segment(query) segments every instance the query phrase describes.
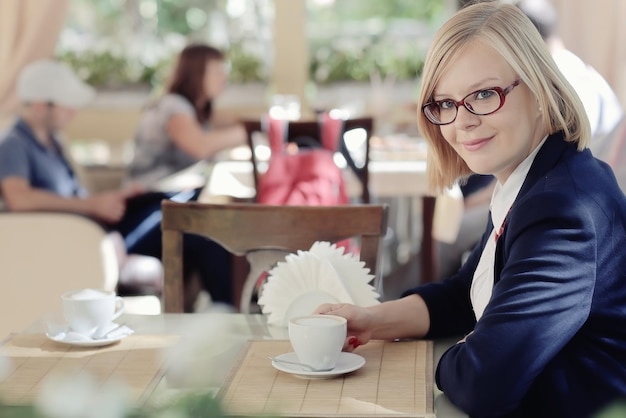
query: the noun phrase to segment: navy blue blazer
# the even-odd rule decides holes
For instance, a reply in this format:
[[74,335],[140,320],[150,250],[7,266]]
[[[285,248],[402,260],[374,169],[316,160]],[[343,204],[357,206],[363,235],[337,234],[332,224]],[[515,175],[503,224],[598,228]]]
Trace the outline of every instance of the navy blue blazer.
[[626,200],[609,166],[593,157],[589,150],[578,152],[575,145],[565,142],[560,132],[548,138],[538,153],[505,222],[504,232],[497,243],[493,295],[480,320],[476,323],[469,296],[473,273],[492,228],[491,221],[481,241],[459,272],[446,281],[421,286],[406,293],[419,293],[427,303],[431,321],[428,338],[468,334],[466,342],[457,344],[444,353],[437,367],[436,383],[451,401],[473,417],[589,417],[610,403],[626,396]]

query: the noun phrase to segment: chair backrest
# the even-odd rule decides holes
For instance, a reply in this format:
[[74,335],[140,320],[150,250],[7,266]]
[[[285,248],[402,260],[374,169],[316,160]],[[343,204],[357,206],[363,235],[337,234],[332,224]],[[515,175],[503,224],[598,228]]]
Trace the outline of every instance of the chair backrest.
[[382,272],[380,258],[382,251],[382,245],[387,226],[387,205],[297,206],[277,206],[239,203],[227,204],[179,203],[165,200],[162,205],[163,257],[165,280],[163,303],[165,312],[183,312],[183,306],[183,233],[193,233],[207,237],[221,245],[235,255],[245,255],[251,267],[244,283],[233,283],[235,301],[239,301],[239,311],[248,313],[257,279],[275,263],[283,259],[286,254],[309,249],[315,241],[337,242],[349,238],[359,238],[360,258],[375,276],[374,284],[376,288]]
[[93,221],[78,215],[59,213],[1,213],[0,218],[0,291],[3,297],[0,307],[0,340],[10,332],[20,332],[45,314],[62,311],[61,293],[82,288],[102,288],[114,291],[117,283],[119,270],[114,244],[103,229]]
[[[340,137],[337,151],[343,156],[347,164],[353,171],[361,186],[361,203],[370,203],[369,182],[369,161],[370,150],[369,141],[373,131],[373,118],[369,117],[362,117],[343,120],[343,131]],[[311,138],[321,143],[321,124],[317,121],[309,120],[311,121],[289,121],[286,136],[287,142],[293,142],[303,138]],[[247,131],[248,143],[251,150],[251,161],[253,166],[254,186],[258,190],[259,179],[260,175],[259,168],[259,159],[255,152],[254,134],[258,132],[265,132],[267,131],[264,121],[260,119],[254,120],[246,120],[242,121]],[[362,128],[366,135],[364,146],[364,154],[362,164],[358,163],[346,145],[344,134],[350,130]]]

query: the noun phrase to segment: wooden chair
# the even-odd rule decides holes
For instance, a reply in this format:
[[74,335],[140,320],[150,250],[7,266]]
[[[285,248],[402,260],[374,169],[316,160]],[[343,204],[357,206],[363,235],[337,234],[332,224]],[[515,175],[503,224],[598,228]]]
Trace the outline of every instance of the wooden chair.
[[[341,137],[338,150],[344,157],[348,165],[353,171],[360,183],[361,187],[360,203],[370,203],[369,182],[369,155],[370,151],[369,140],[373,132],[373,118],[369,117],[346,119],[343,125],[343,134],[354,129],[361,128],[365,130],[366,136],[364,154],[364,160],[362,165],[357,164],[353,156],[350,152],[346,145],[343,135]],[[320,126],[318,122],[313,120],[309,121],[290,121],[287,134],[287,141],[292,142],[300,138],[307,137],[320,141]],[[251,160],[253,167],[254,184],[258,191],[258,181],[260,176],[259,167],[259,160],[255,152],[255,144],[253,140],[254,133],[265,131],[265,126],[261,118],[256,120],[246,120],[242,121],[246,129],[248,136],[248,141],[251,151]]]
[[245,280],[233,283],[234,301],[239,301],[238,310],[248,314],[256,283],[260,275],[289,253],[308,249],[316,241],[336,242],[349,238],[359,238],[360,258],[375,276],[374,287],[378,286],[382,273],[380,258],[382,251],[382,244],[387,225],[387,205],[297,206],[276,206],[240,203],[227,204],[179,203],[165,200],[162,205],[163,257],[165,280],[163,303],[165,312],[183,312],[183,233],[194,233],[210,238],[234,254],[246,257],[251,268]]

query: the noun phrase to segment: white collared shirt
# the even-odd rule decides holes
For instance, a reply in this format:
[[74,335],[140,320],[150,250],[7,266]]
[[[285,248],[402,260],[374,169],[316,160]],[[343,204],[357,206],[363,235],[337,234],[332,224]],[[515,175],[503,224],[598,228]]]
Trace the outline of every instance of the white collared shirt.
[[496,241],[496,235],[501,233],[508,213],[520,190],[537,153],[547,138],[547,135],[540,143],[518,166],[509,177],[504,184],[497,182],[494,189],[490,205],[491,216],[494,227],[487,241],[474,274],[470,292],[470,296],[476,320],[480,319],[491,297],[494,283],[494,272]]

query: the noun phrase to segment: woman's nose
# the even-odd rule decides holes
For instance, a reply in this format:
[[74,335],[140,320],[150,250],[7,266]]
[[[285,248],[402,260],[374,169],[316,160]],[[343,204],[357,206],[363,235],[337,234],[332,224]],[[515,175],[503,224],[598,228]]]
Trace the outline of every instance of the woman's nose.
[[471,112],[464,106],[459,106],[457,110],[457,115],[454,123],[457,129],[466,129],[474,126],[480,123],[480,116],[476,115]]

